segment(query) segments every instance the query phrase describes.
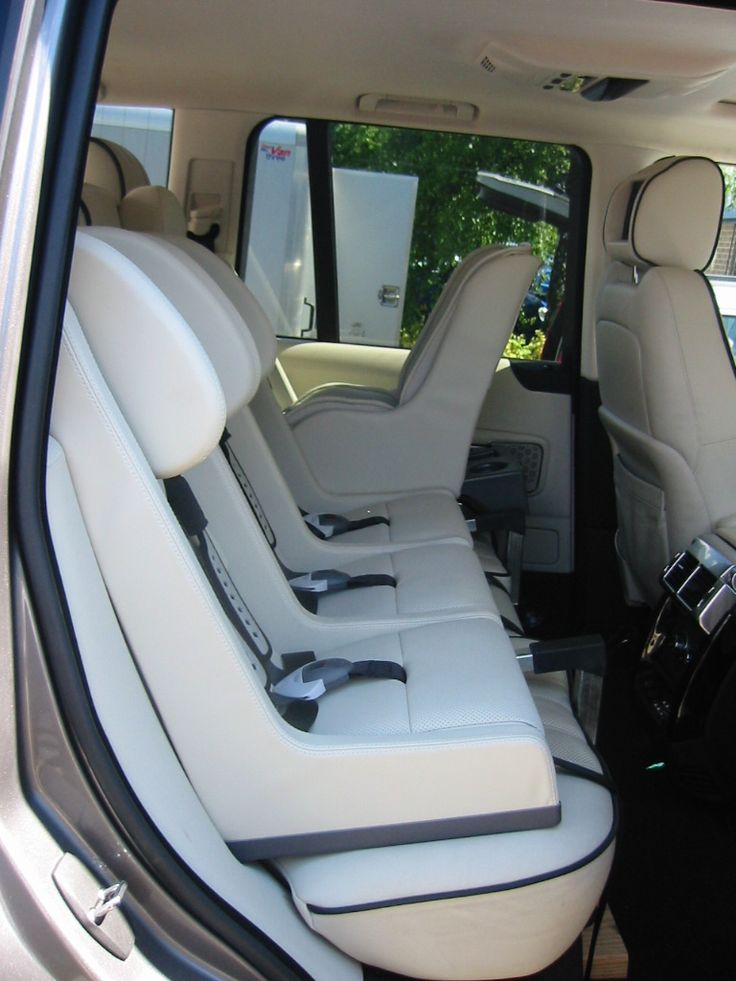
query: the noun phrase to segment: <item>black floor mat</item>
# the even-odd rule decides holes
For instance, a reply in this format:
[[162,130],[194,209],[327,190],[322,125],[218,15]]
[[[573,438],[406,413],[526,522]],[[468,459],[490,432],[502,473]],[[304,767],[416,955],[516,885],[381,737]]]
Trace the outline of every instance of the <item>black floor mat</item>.
[[630,955],[629,978],[633,981],[722,981],[736,976],[734,945],[736,938],[736,806],[695,800],[677,785],[676,777],[666,766],[657,768],[657,747],[633,693],[633,677],[639,652],[637,642],[611,651],[599,736],[600,747],[617,783],[621,798],[621,824],[617,856],[610,888],[610,905]]

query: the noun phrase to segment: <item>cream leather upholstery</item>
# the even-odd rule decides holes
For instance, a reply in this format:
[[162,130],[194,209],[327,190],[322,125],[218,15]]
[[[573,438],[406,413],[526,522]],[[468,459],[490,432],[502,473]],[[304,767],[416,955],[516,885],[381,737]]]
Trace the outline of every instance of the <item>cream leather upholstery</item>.
[[186,236],[187,228],[183,210],[180,203],[171,191],[163,187],[150,185],[136,188],[126,195],[120,203],[121,225],[126,228],[155,233]]
[[132,188],[150,184],[148,177],[142,164],[127,148],[110,140],[93,138],[89,142],[84,178],[84,182],[106,190],[113,195],[118,204]]
[[107,226],[118,227],[121,225],[117,199],[113,192],[105,188],[85,183],[83,187],[78,218],[78,226]]
[[[596,774],[601,770],[554,682],[526,684],[502,628],[489,617],[477,616],[399,628],[389,622],[297,621],[266,582],[270,549],[256,534],[247,553],[219,525],[225,509],[215,508],[213,535],[277,661],[285,651],[311,649],[319,656],[392,660],[404,665],[408,681],[358,681],[325,694],[310,732],[294,729],[281,718],[266,689],[264,668],[229,622],[171,511],[157,478],[185,469],[193,483],[208,470],[226,467],[216,445],[228,406],[235,399],[233,378],[223,386],[185,317],[203,309],[184,297],[175,304],[115,246],[113,230],[78,236],[52,415],[53,451],[50,455],[49,506],[69,515],[72,494],[83,518],[73,526],[88,556],[94,555],[105,590],[80,590],[68,523],[50,515],[51,532],[64,541],[59,553],[62,578],[73,592],[72,618],[85,647],[96,647],[103,628],[107,657],[131,658],[188,779],[224,840],[243,861],[266,856],[278,864],[304,921],[350,956],[412,975],[441,978],[499,978],[533,972],[558,957],[583,928],[600,894],[610,867],[614,818],[609,792],[597,782],[554,772],[552,752]],[[246,399],[257,383],[256,373],[243,384]],[[233,485],[217,480],[223,495]]]
[[[261,508],[274,533],[274,553],[269,560],[270,591],[273,597],[282,596],[297,621],[307,615],[294,603],[278,560],[289,569],[307,572],[336,567],[350,576],[387,575],[396,579],[396,585],[344,591],[315,598],[320,616],[372,619],[443,618],[476,613],[498,619],[498,614],[476,555],[462,543],[428,543],[417,549],[368,548],[337,541],[320,541],[308,530],[246,406],[261,380],[261,354],[232,304],[201,267],[167,240],[115,229],[96,229],[80,238],[75,270],[84,262],[88,275],[96,280],[94,289],[86,291],[80,304],[99,302],[98,292],[107,293],[110,287],[105,272],[96,273],[97,252],[106,245],[131,261],[150,278],[181,314],[192,325],[216,369],[224,391],[228,417],[246,415],[241,431],[248,425],[249,437],[243,449],[242,461]],[[248,535],[263,536],[255,525],[244,495],[218,449],[213,458],[187,476],[208,517],[215,535],[233,555],[250,554],[253,544]],[[129,302],[110,321],[110,329],[123,345],[127,334],[120,322],[128,316]],[[148,419],[151,408],[142,404],[135,410]],[[109,364],[106,350],[98,359],[106,372]]]
[[621,560],[627,596],[632,601],[656,604],[659,594],[658,576],[671,555],[733,511],[733,489],[736,484],[736,381],[711,288],[700,271],[708,264],[718,235],[723,201],[723,180],[718,166],[704,158],[666,158],[635,174],[614,192],[605,218],[605,246],[611,259],[597,301],[597,350],[602,406],[599,412],[613,447],[618,516],[617,548]]
[[[300,639],[324,644],[331,632],[334,652],[358,659],[378,655],[400,657],[416,676],[416,685],[355,684],[325,699],[319,732],[335,735],[340,752],[314,752],[319,744],[297,733],[287,734],[268,704],[258,663],[252,666],[204,584],[194,587],[199,578],[155,481],[178,455],[184,467],[218,444],[200,433],[216,433],[224,417],[224,398],[213,369],[182,320],[156,289],[109,248],[83,242],[75,260],[70,295],[85,319],[86,332],[128,417],[142,400],[148,409],[134,423],[134,431],[151,449],[151,476],[105,388],[85,340],[70,314],[61,358],[53,432],[65,451],[116,608],[166,718],[171,737],[191,746],[184,754],[191,775],[210,757],[200,772],[228,839],[241,837],[247,826],[258,827],[257,811],[263,810],[264,824],[247,840],[302,833],[316,821],[323,831],[353,822],[370,826],[387,801],[356,799],[356,815],[350,818],[351,804],[331,797],[344,794],[349,768],[363,758],[367,768],[361,779],[386,779],[397,753],[396,778],[412,756],[420,772],[425,768],[416,755],[426,737],[451,769],[452,747],[480,761],[493,746],[511,769],[493,781],[471,781],[455,767],[449,805],[454,814],[462,797],[467,795],[469,814],[484,814],[483,798],[496,797],[503,810],[556,807],[555,782],[539,721],[502,629],[485,619],[429,626],[397,636],[380,629],[344,625]],[[165,327],[161,337],[182,343],[181,359],[158,364],[158,378],[140,370],[136,360],[118,357],[121,348],[102,324],[109,305],[101,297],[82,300],[89,291],[89,274],[99,275],[99,264],[88,262],[104,255],[126,284],[123,299],[149,305]],[[264,788],[265,799],[254,808],[252,780],[244,779],[244,746],[258,744],[262,761],[283,757],[285,782],[300,784],[314,770],[314,794],[327,796],[319,807],[305,805],[304,813],[284,806],[280,819],[271,811],[282,788]],[[159,465],[160,440],[169,442],[168,422],[159,430],[158,414],[182,412],[182,431],[189,434],[189,414],[184,399],[171,400],[167,376],[180,377],[183,368],[190,384],[189,398],[203,418],[202,428]],[[425,817],[438,818],[449,802],[427,801],[425,792],[389,805],[403,823],[421,802]],[[147,318],[127,319],[124,350],[135,351],[137,340],[151,334]],[[219,763],[211,753],[223,725],[234,737],[243,726],[239,752],[218,748]],[[265,612],[260,619],[278,651],[285,629]],[[111,523],[105,485],[116,487],[117,520]],[[168,649],[178,665],[174,679],[160,675]],[[515,765],[524,769],[527,756],[532,769],[529,782],[511,778]],[[450,646],[458,651],[453,659],[434,659],[430,652]],[[347,726],[346,736],[361,737],[360,750],[350,751],[351,739],[339,736]],[[223,779],[230,754],[237,769],[230,780]],[[222,714],[220,723],[202,728],[203,718]],[[380,748],[373,778],[370,743]],[[190,684],[189,671],[204,672],[200,684]],[[325,786],[326,773],[335,766],[333,790]],[[293,765],[307,768],[301,777],[287,761],[294,752]],[[155,594],[156,616],[145,615]],[[89,449],[94,449],[95,467],[89,467]],[[459,670],[457,658],[467,661],[467,671]],[[381,706],[381,723],[377,730],[375,712]],[[437,740],[438,730],[447,729],[446,739]],[[419,772],[409,783],[421,785]],[[251,560],[260,566],[255,548]],[[463,678],[474,679],[467,690]],[[163,632],[175,629],[169,640]]]
[[539,264],[528,247],[488,247],[475,250],[454,270],[416,344],[405,363],[396,393],[343,385],[327,385],[313,390],[284,412],[307,463],[322,484],[333,492],[406,492],[439,486],[459,495],[475,423],[496,364],[513,327],[522,298]]
[[[179,220],[171,218],[178,206],[176,198],[164,189],[156,188],[154,195],[142,188],[132,192],[121,207],[122,225],[131,231],[148,231],[155,229],[174,247],[185,253],[211,277],[237,310],[258,348],[264,380],[251,406],[274,459],[296,502],[309,513],[337,512],[355,521],[371,515],[388,518],[389,523],[352,531],[340,537],[343,542],[399,547],[432,541],[454,541],[471,545],[471,539],[453,493],[443,490],[398,497],[390,491],[384,494],[354,492],[347,495],[333,495],[321,485],[310,468],[270,389],[267,378],[276,363],[277,350],[274,332],[257,300],[231,268],[210,252],[182,235]],[[239,456],[243,454],[252,436],[252,420],[248,413],[229,413],[228,425],[233,445]]]

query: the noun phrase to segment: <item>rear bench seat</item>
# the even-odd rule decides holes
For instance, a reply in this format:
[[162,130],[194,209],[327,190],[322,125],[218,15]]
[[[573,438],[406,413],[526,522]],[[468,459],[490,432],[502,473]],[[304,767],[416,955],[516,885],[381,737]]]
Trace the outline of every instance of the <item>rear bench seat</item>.
[[[193,258],[226,294],[244,320],[262,358],[264,380],[252,404],[256,409],[258,425],[249,410],[229,417],[229,450],[238,459],[238,448],[261,438],[261,429],[278,461],[277,465],[268,452],[255,458],[263,461],[267,472],[250,478],[253,483],[261,482],[260,498],[278,502],[271,507],[287,507],[288,541],[295,541],[292,532],[296,504],[283,485],[285,476],[302,503],[311,502],[311,512],[303,519],[321,536],[339,528],[341,541],[389,545],[393,548],[432,541],[472,542],[454,497],[447,491],[418,492],[406,497],[384,496],[384,500],[376,502],[373,494],[363,496],[364,506],[355,508],[359,495],[337,498],[326,493],[316,482],[273,395],[267,377],[276,364],[275,336],[257,301],[233,272],[209,251],[187,239],[183,209],[173,194],[165,188],[151,186],[137,174],[130,193],[124,195],[122,182],[117,196],[111,186],[99,188],[85,184],[79,223],[89,225],[118,225],[159,234]],[[494,601],[513,633],[523,632],[509,593],[511,584],[507,572],[490,545],[485,543],[475,552],[492,585]],[[108,141],[105,146],[105,160],[120,155],[119,169],[124,172],[129,164],[127,151]],[[89,168],[100,157],[100,146],[91,144],[86,180],[98,172]]]
[[[229,439],[225,447],[186,476],[205,514],[237,586],[242,589],[264,587],[274,602],[289,606],[298,625],[306,614],[291,598],[284,578],[300,587],[298,596],[310,611],[328,616],[361,618],[412,617],[435,619],[475,612],[499,617],[477,557],[470,548],[458,543],[427,543],[411,548],[364,546],[342,542],[343,536],[322,542],[308,530],[246,405],[248,393],[243,383],[255,370],[261,379],[272,367],[271,359],[264,362],[240,316],[224,294],[196,262],[165,240],[110,228],[93,229],[80,236],[76,268],[95,260],[92,239],[105,242],[151,277],[194,330],[218,372],[225,393],[229,428],[232,418],[241,420],[240,432],[250,437],[236,458]],[[351,586],[357,586],[368,577],[380,577],[375,585],[332,592],[305,592],[327,584],[318,570],[335,569],[352,577]],[[267,539],[271,553],[266,575],[259,570],[257,586],[248,586],[254,571],[241,557],[252,554],[255,539]]]
[[[345,512],[357,523],[378,515],[388,519],[381,527],[362,528],[350,534],[352,539],[367,542],[377,541],[401,543],[448,537],[455,530],[469,544],[470,539],[465,529],[460,527],[454,497],[446,491],[414,492],[407,498],[385,493],[383,502],[375,502],[375,492],[360,495],[354,488],[349,495],[334,495],[325,490],[308,464],[289,424],[274,397],[267,377],[277,365],[274,333],[257,301],[239,278],[210,252],[186,238],[186,224],[180,204],[172,193],[165,188],[145,186],[134,189],[120,201],[120,221],[124,228],[166,236],[176,246],[187,253],[212,276],[248,324],[264,362],[264,381],[252,402],[252,407],[281,471],[298,499],[316,512],[332,511]],[[478,552],[483,568],[495,577],[507,578],[507,572],[487,542]],[[232,425],[235,443],[240,439],[240,427],[245,421],[235,420]],[[360,498],[367,502],[364,509],[352,510]],[[451,522],[444,528],[437,521],[440,515]],[[439,494],[444,497],[444,507],[440,505]],[[452,501],[448,508],[448,496]]]
[[[139,224],[159,226],[170,212],[178,213],[181,226],[175,235],[156,236],[181,262],[152,248],[148,236],[133,237],[106,229],[103,234],[152,275],[173,301],[225,308],[216,329],[204,311],[194,320],[201,340],[225,382],[228,393],[228,438],[225,451],[282,566],[298,572],[336,567],[352,576],[379,575],[394,577],[397,587],[373,587],[370,593],[312,596],[308,607],[323,614],[355,615],[368,606],[373,615],[385,615],[487,609],[500,613],[503,621],[513,633],[521,633],[518,617],[504,585],[506,571],[497,559],[484,560],[484,572],[492,571],[491,603],[475,558],[446,547],[445,543],[471,543],[457,503],[444,492],[414,495],[369,506],[348,515],[353,525],[366,525],[331,537],[323,548],[305,524],[249,406],[242,405],[239,393],[238,357],[242,357],[243,334],[256,345],[262,372],[261,398],[273,411],[273,423],[291,440],[291,431],[284,423],[265,379],[273,368],[276,354],[275,337],[260,307],[239,278],[226,265],[201,246],[186,239],[181,208],[164,188],[140,187],[129,197],[135,207],[120,210],[132,213]],[[117,208],[110,190],[84,185],[80,225],[116,224]],[[423,545],[421,556],[400,556],[399,551],[414,545]],[[306,521],[331,518],[323,514],[306,517]],[[174,201],[176,207],[161,206],[160,199]],[[439,542],[431,552],[427,547],[430,542]]]
[[[387,495],[378,502],[370,494],[347,499],[328,494],[317,483],[306,465],[266,381],[254,402],[259,406],[259,420],[284,476],[301,504],[309,514],[339,513],[352,522],[364,523],[366,518],[382,518],[381,522],[349,530],[340,536],[342,540],[366,544],[403,546],[430,541],[458,541],[470,546],[472,541],[458,504],[449,492],[435,491],[403,497]],[[121,213],[124,225],[133,230],[154,232],[168,239],[182,251],[188,253],[216,282],[246,321],[253,320],[250,330],[265,369],[276,362],[276,342],[273,332],[257,302],[228,266],[206,249],[186,238],[186,227],[180,206],[173,195],[164,188],[141,186],[133,190],[124,200],[116,196],[110,187],[84,183],[78,222],[80,226],[121,226]],[[240,428],[253,419],[230,419],[232,442],[236,449],[241,439]],[[95,161],[100,152],[95,148]],[[115,144],[107,144],[114,151]]]
[[[81,234],[60,358],[52,422],[55,468],[68,467],[72,482],[49,481],[50,527],[74,494],[120,626],[119,657],[128,647],[168,736],[206,810],[235,855],[245,862],[263,858],[279,868],[306,923],[352,957],[396,971],[429,978],[497,978],[530,973],[553,961],[575,940],[599,899],[612,859],[614,810],[598,763],[555,683],[535,682],[547,727],[542,722],[502,627],[487,613],[413,627],[306,616],[298,625],[257,580],[273,556],[262,537],[240,561],[254,570],[248,580],[247,611],[265,644],[258,651],[236,630],[177,521],[158,482],[217,461],[228,400],[215,370],[180,312],[136,266],[105,241]],[[287,651],[306,651],[350,661],[389,661],[405,670],[406,678],[359,678],[325,693],[306,732],[289,724],[268,688]],[[241,384],[248,398],[258,385],[260,371],[255,357]],[[96,613],[82,603],[70,604],[77,620],[94,621]],[[68,591],[79,587],[61,562],[61,574]]]

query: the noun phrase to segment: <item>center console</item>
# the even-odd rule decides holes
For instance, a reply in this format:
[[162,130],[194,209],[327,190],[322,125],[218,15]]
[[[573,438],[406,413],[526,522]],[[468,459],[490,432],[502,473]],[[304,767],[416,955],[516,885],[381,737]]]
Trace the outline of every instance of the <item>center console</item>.
[[684,551],[675,556],[663,573],[662,582],[665,594],[646,642],[636,679],[637,692],[658,733],[664,737],[681,777],[691,783],[691,788],[710,797],[736,793],[736,616],[736,561],[726,554],[730,551],[724,542],[723,553],[717,546],[698,538]]
[[492,444],[478,444],[471,447],[460,500],[471,531],[476,535],[489,537],[508,571],[510,582],[510,594],[514,603],[518,602],[523,542],[527,507],[526,479],[522,466],[514,456],[501,450]]

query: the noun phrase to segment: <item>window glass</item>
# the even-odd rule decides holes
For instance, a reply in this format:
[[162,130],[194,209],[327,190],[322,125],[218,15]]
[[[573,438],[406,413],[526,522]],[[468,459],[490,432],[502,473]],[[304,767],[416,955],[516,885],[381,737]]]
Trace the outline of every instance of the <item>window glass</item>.
[[524,299],[520,316],[506,353],[518,358],[556,357],[557,347],[551,328],[559,312],[564,292],[569,204],[567,186],[571,157],[568,147],[518,140],[340,123],[331,127],[340,329],[341,341],[410,347],[414,343],[452,270],[469,253],[482,245],[530,243],[543,264]]
[[724,175],[725,189],[724,211],[716,251],[706,273],[711,283],[716,301],[719,307],[726,337],[729,343],[731,354],[736,364],[736,165],[722,164],[721,168]]
[[273,120],[260,131],[256,153],[255,172],[250,207],[248,242],[244,280],[261,304],[279,336],[299,338],[316,337],[316,305],[311,216],[311,207],[305,122]]
[[[451,272],[472,250],[484,245],[530,243],[542,266],[524,298],[517,325],[505,353],[512,358],[560,358],[562,347],[572,151],[565,146],[527,141],[333,122],[326,128],[329,156],[310,168],[307,134],[310,122],[278,119],[261,129],[251,162],[251,189],[244,233],[247,243],[241,272],[281,337],[331,339],[352,343],[401,347],[412,347]],[[335,268],[326,270],[328,283],[336,276],[336,292],[329,299],[333,324],[320,323],[314,279],[324,283],[326,255],[313,255],[312,196],[332,209],[327,224],[334,234]],[[310,172],[320,189],[310,188]],[[327,296],[322,305],[323,317],[327,315]]]
[[113,141],[127,148],[142,163],[152,185],[167,186],[173,121],[172,109],[97,105],[95,112],[91,136]]

